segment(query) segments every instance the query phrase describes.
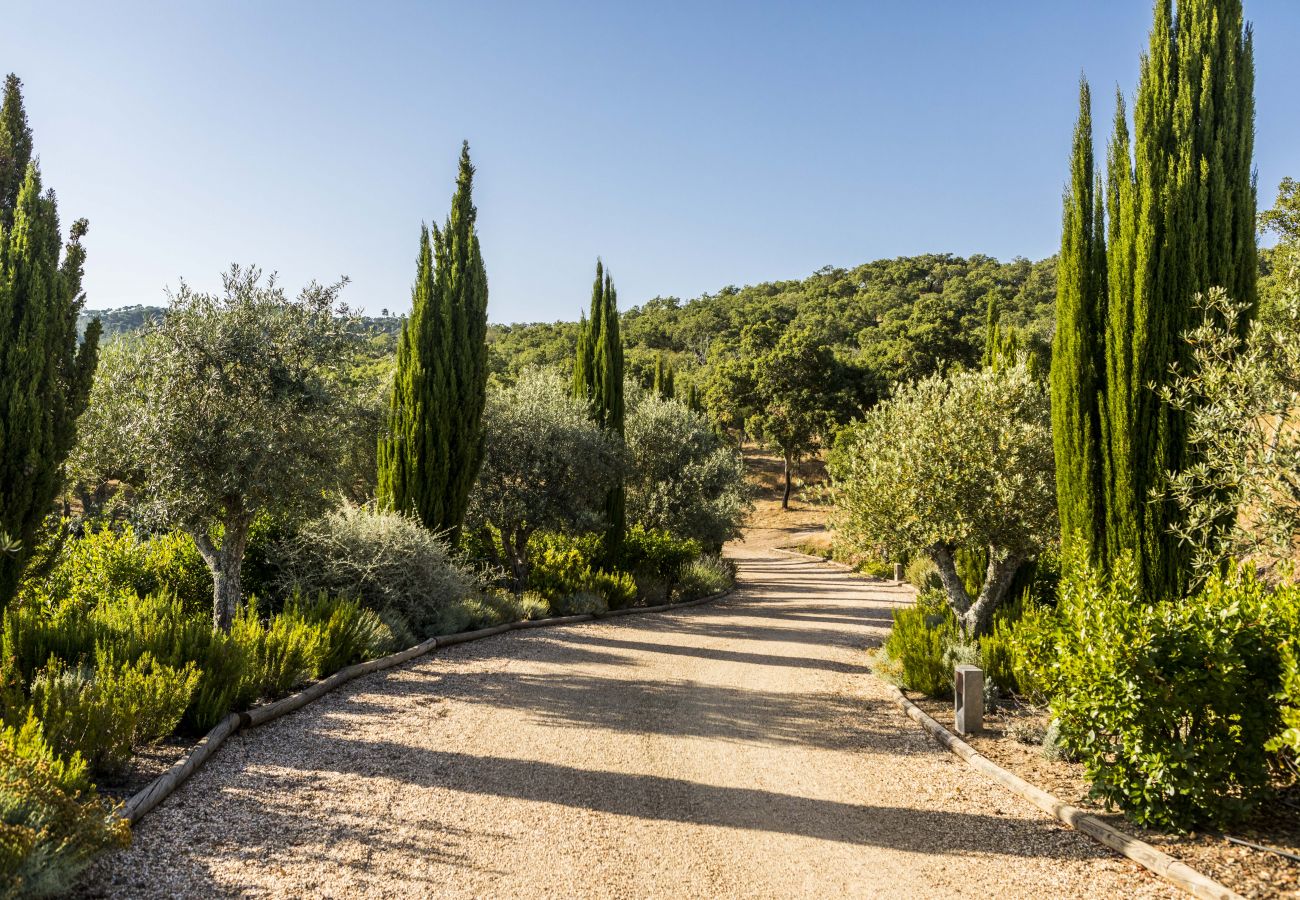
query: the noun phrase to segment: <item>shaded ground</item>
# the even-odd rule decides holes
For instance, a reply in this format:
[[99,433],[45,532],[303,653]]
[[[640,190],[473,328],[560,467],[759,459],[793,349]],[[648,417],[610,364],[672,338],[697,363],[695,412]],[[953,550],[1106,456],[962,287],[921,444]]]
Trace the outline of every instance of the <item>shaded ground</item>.
[[[966,738],[981,754],[1065,801],[1095,814],[1104,820],[1182,860],[1250,900],[1272,900],[1300,897],[1300,861],[1230,842],[1219,832],[1202,832],[1181,835],[1139,828],[1117,811],[1108,809],[1090,797],[1082,764],[1044,756],[1040,742],[1049,718],[1045,710],[1008,702],[985,718],[985,732]],[[1232,836],[1300,855],[1300,788],[1294,787],[1267,800],[1255,815],[1229,829]],[[943,724],[951,722],[951,705],[909,692],[909,697]]]
[[142,823],[131,849],[98,865],[90,893],[129,897],[684,896],[1175,897],[1165,883],[1047,819],[930,743],[865,673],[862,649],[878,640],[907,589],[855,579],[801,558],[740,546],[741,588],[723,602],[680,612],[507,635],[464,646],[356,682],[297,713],[233,739],[207,767]]

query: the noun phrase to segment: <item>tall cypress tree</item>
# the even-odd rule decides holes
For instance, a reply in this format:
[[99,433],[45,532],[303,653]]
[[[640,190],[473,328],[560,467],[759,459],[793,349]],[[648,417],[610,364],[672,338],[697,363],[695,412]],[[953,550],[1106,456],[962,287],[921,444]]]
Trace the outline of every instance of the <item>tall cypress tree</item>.
[[652,389],[657,396],[667,399],[675,398],[675,374],[671,363],[662,352],[657,355],[654,369]]
[[[621,440],[624,433],[623,349],[620,331],[616,294],[610,275],[598,258],[589,315],[580,325],[574,372],[574,396],[590,403],[593,418],[601,427],[616,433]],[[611,557],[617,553],[625,528],[625,490],[621,481],[612,487],[606,503],[608,527],[606,535],[606,551]]]
[[1074,135],[1070,184],[1064,199],[1062,243],[1058,262],[1056,327],[1052,349],[1051,382],[1052,422],[1056,461],[1058,505],[1064,548],[1080,540],[1089,555],[1104,553],[1103,452],[1100,405],[1102,401],[1104,283],[1097,269],[1105,261],[1096,244],[1103,239],[1097,222],[1090,91],[1086,82],[1080,81],[1079,113]]
[[80,241],[88,229],[84,218],[73,223],[66,248],[60,238],[57,208],[53,191],[43,191],[39,168],[31,159],[32,137],[23,106],[19,78],[9,74],[0,111],[0,534],[17,543],[17,548],[0,552],[0,606],[12,597],[41,522],[50,511],[61,484],[63,464],[75,441],[75,421],[85,407],[96,363],[100,327],[97,318],[88,328],[83,341],[78,339],[77,318],[85,299],[81,288],[85,253]]
[[456,189],[443,230],[422,228],[410,318],[403,324],[386,433],[381,436],[378,451],[378,498],[385,507],[415,513],[429,529],[448,532],[454,542],[458,536],[483,453],[481,420],[486,394],[487,279],[475,228],[476,212],[472,198],[473,169],[466,141],[462,148]]
[[[1190,463],[1184,414],[1163,404],[1151,386],[1166,382],[1172,364],[1186,364],[1189,350],[1180,336],[1195,322],[1194,295],[1216,285],[1252,307],[1256,303],[1255,187],[1252,173],[1254,100],[1252,35],[1236,0],[1156,0],[1148,53],[1143,58],[1134,113],[1132,143],[1122,101],[1118,104],[1107,164],[1105,199],[1093,197],[1093,209],[1105,209],[1105,242],[1098,237],[1085,274],[1072,262],[1060,291],[1068,302],[1058,305],[1058,335],[1066,329],[1062,357],[1082,358],[1082,352],[1066,352],[1083,319],[1069,292],[1104,284],[1106,293],[1092,304],[1093,333],[1103,341],[1103,364],[1090,376],[1084,367],[1074,369],[1078,409],[1098,405],[1104,496],[1104,536],[1093,537],[1092,554],[1103,561],[1131,551],[1139,564],[1145,596],[1155,599],[1180,596],[1187,582],[1186,551],[1171,531],[1178,511],[1171,501],[1152,500],[1166,471],[1178,471]],[[1076,521],[1078,473],[1090,471],[1090,454],[1067,430],[1063,457],[1058,457],[1063,523]],[[1082,232],[1067,212],[1063,251]]]

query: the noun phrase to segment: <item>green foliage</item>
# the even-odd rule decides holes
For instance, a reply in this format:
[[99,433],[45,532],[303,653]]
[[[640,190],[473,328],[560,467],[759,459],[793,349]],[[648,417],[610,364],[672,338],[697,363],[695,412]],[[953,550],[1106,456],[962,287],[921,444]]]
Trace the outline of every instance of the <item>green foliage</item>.
[[446,539],[424,528],[416,518],[367,506],[345,504],[318,519],[305,523],[275,548],[280,592],[355,597],[365,607],[388,617],[399,616],[417,635],[428,636],[436,632],[443,607],[473,594],[476,587],[474,573],[454,558]]
[[32,717],[19,727],[0,727],[0,898],[25,898],[59,896],[73,889],[81,872],[98,853],[112,847],[124,847],[129,841],[129,828],[124,820],[112,815],[85,779],[85,766],[79,757],[61,761],[44,741],[39,723]]
[[178,669],[160,664],[147,652],[132,662],[118,662],[109,654],[99,652],[93,668],[70,668],[54,657],[30,684],[32,709],[42,725],[47,740],[54,752],[63,758],[79,753],[95,771],[112,773],[124,769],[135,749],[171,734],[182,717],[199,682],[199,674],[192,663]]
[[1188,444],[1186,411],[1168,402],[1157,388],[1169,382],[1171,365],[1186,367],[1191,347],[1179,338],[1192,324],[1194,296],[1217,286],[1252,311],[1257,299],[1256,199],[1253,169],[1254,103],[1253,39],[1243,20],[1241,0],[1186,0],[1156,3],[1149,50],[1142,58],[1131,140],[1122,95],[1118,97],[1103,191],[1095,191],[1085,85],[1066,210],[1053,378],[1065,543],[1081,538],[1089,557],[1108,565],[1126,553],[1134,557],[1146,602],[1179,598],[1188,584],[1187,550],[1176,530],[1182,510],[1169,497],[1152,498],[1168,472],[1181,472],[1196,459]]
[[1274,594],[1244,571],[1210,579],[1201,590],[1181,601],[1145,604],[1137,565],[1122,556],[1106,579],[1079,560],[1067,567],[1050,653],[1029,647],[1030,667],[1051,698],[1052,713],[1059,719],[1062,744],[1081,759],[1095,795],[1120,806],[1137,823],[1180,830],[1206,823],[1230,822],[1251,809],[1269,783],[1269,759],[1265,744],[1281,732],[1278,702],[1273,698],[1280,684],[1282,636],[1279,632],[1279,610],[1295,606],[1300,596],[1293,587]]
[[699,544],[692,540],[682,540],[663,530],[647,529],[638,525],[627,531],[621,551],[621,565],[636,575],[645,586],[641,592],[649,596],[651,586],[661,587],[663,602],[670,602],[674,587],[680,579],[683,568],[702,554]]
[[949,663],[951,648],[960,640],[956,619],[948,608],[942,591],[927,591],[920,594],[914,606],[897,609],[893,613],[893,625],[883,649],[894,664],[894,680],[902,687],[935,697],[944,697],[952,691],[952,667]]
[[1100,385],[1104,384],[1105,234],[1104,210],[1099,207],[1092,141],[1091,97],[1087,82],[1080,82],[1079,115],[1074,136],[1070,187],[1065,197],[1061,249],[1058,259],[1056,328],[1052,350],[1051,387],[1052,431],[1055,449],[1057,498],[1064,546],[1078,539],[1092,560],[1104,557],[1106,492]]
[[171,532],[141,538],[128,523],[118,529],[106,525],[99,527],[88,526],[80,537],[61,541],[39,578],[29,578],[23,587],[23,595],[40,598],[45,602],[71,603],[91,607],[102,597],[115,596],[127,589],[140,597],[155,593],[172,592],[190,609],[201,610],[210,604],[212,593],[211,577],[192,539],[183,532]]
[[729,588],[734,584],[735,574],[734,566],[717,555],[703,555],[691,561],[683,567],[679,576],[679,591],[682,600],[692,600],[716,594]]
[[456,188],[443,230],[422,228],[411,316],[403,326],[397,352],[397,367],[385,435],[380,438],[378,456],[378,500],[383,507],[416,516],[430,531],[447,532],[452,544],[456,543],[483,453],[482,421],[488,368],[486,344],[488,284],[475,224],[477,214],[472,197],[474,171],[466,142],[462,147]]
[[1167,473],[1165,495],[1182,514],[1173,531],[1190,547],[1191,565],[1198,581],[1234,560],[1248,558],[1263,568],[1279,571],[1293,567],[1296,534],[1300,534],[1300,496],[1294,486],[1300,467],[1300,433],[1294,425],[1300,415],[1300,269],[1273,307],[1271,323],[1255,322],[1243,327],[1250,311],[1215,287],[1202,299],[1205,321],[1185,337],[1192,348],[1189,369],[1176,370],[1160,394],[1166,403],[1186,414],[1189,446],[1196,452],[1195,462],[1180,471]]
[[[1056,532],[1054,468],[1046,390],[1022,363],[1005,370],[987,369],[928,379],[901,388],[892,399],[869,410],[859,422],[842,430],[828,464],[835,481],[837,538],[854,551],[882,557],[924,553],[934,561],[954,612],[971,638],[984,634],[1022,563],[1046,549]],[[957,572],[955,556],[960,549],[986,546],[992,565],[978,596],[972,599]]]
[[556,374],[535,370],[524,374],[515,385],[490,392],[484,418],[486,450],[472,500],[468,521],[495,545],[491,552],[497,562],[509,570],[521,590],[528,578],[530,538],[538,531],[577,533],[599,529],[606,525],[605,508],[610,486],[620,476],[622,464],[621,437],[594,424],[583,401],[576,400]]
[[21,98],[21,81],[12,73],[5,80],[3,105],[0,109],[0,532],[13,541],[12,552],[0,553],[0,608],[14,596],[23,566],[61,485],[64,461],[74,445],[77,418],[85,408],[96,363],[100,327],[93,321],[80,341],[75,322],[85,299],[81,289],[85,251],[80,241],[89,227],[83,218],[72,224],[66,246],[62,241],[54,192],[43,190],[38,163],[32,160],[32,137]]
[[714,553],[719,552],[724,542],[738,536],[741,524],[752,505],[750,484],[746,481],[742,456],[717,435],[704,417],[680,403],[651,395],[634,404],[627,419],[626,436],[629,463],[626,484],[628,519],[644,528],[666,530],[680,537],[694,539]]
[[590,534],[573,537],[551,533],[536,536],[529,546],[529,588],[547,599],[556,608],[573,606],[567,601],[576,594],[590,594],[601,598],[605,608],[621,608],[632,605],[637,595],[636,581],[628,572],[606,572],[598,566],[604,552],[600,536]]
[[[598,258],[589,317],[581,319],[575,354],[573,396],[586,403],[594,420],[600,428],[621,440],[624,430],[625,407],[624,394],[624,351],[615,291],[610,274]],[[606,550],[612,557],[621,542],[625,525],[625,488],[619,472],[605,498]]]
[[782,329],[772,322],[758,322],[747,327],[742,333],[739,354],[717,367],[709,392],[709,405],[719,420],[731,424],[743,424],[744,430],[780,452],[785,464],[785,486],[782,506],[789,506],[792,466],[817,449],[836,422],[846,420],[853,407],[845,365],[837,358],[824,333],[806,327]]
[[243,649],[246,665],[242,676],[248,695],[256,699],[272,699],[283,695],[317,675],[326,652],[321,628],[312,626],[299,603],[290,602],[282,612],[268,620],[263,620],[258,614],[256,601],[250,601],[237,614],[230,633],[232,640]]
[[933,560],[927,555],[923,553],[913,553],[904,568],[904,578],[919,592],[942,590],[943,586],[938,573],[938,569]]
[[296,596],[292,604],[303,606],[305,621],[319,631],[321,648],[315,674],[322,677],[352,664],[384,656],[396,649],[393,633],[376,612],[363,607],[357,600],[344,597],[333,597],[321,591],[312,602],[305,603]]
[[327,288],[312,283],[291,301],[272,276],[264,282],[259,269],[234,267],[224,275],[221,296],[198,293],[182,282],[161,325],[138,340],[117,340],[107,349],[83,425],[76,463],[89,480],[117,478],[136,488],[141,505],[152,517],[189,532],[213,575],[213,622],[228,629],[241,597],[241,568],[251,525],[259,514],[310,515],[326,505],[324,489],[338,484],[337,427],[343,410],[335,370],[345,362],[351,338],[345,308],[337,302],[343,282]]

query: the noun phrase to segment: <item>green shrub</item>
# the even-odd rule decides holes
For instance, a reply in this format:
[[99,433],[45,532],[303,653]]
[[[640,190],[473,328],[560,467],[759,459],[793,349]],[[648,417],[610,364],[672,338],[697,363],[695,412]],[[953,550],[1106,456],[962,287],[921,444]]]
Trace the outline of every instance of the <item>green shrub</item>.
[[[632,572],[642,586],[652,585],[660,590],[646,589],[641,592],[648,600],[656,593],[663,602],[670,602],[674,585],[680,580],[682,568],[702,554],[699,543],[693,540],[676,538],[666,530],[645,528],[638,524],[627,530],[620,551],[620,560],[622,567]],[[619,608],[611,602],[611,608]]]
[[[320,632],[322,651],[317,674],[323,676],[355,663],[380,657],[394,650],[393,634],[389,628],[373,610],[363,608],[358,601],[348,598],[332,597],[322,593],[313,601],[304,605],[305,620]],[[292,602],[296,605],[302,601],[295,598]]]
[[685,600],[697,599],[718,593],[732,586],[734,582],[734,569],[731,563],[717,556],[706,555],[692,561],[684,567],[681,573],[679,589],[681,598]]
[[230,634],[235,643],[243,648],[246,668],[241,675],[249,696],[254,699],[273,699],[284,695],[317,675],[326,650],[321,629],[308,621],[300,604],[296,602],[287,603],[282,612],[265,621],[259,616],[256,602],[251,600],[235,615]]
[[1214,579],[1182,602],[1142,603],[1133,563],[1125,558],[1115,565],[1108,580],[1081,564],[1067,566],[1055,629],[1055,656],[1040,674],[1060,726],[1062,744],[1082,760],[1094,794],[1121,807],[1138,824],[1183,830],[1201,823],[1228,823],[1251,808],[1269,783],[1268,741],[1280,732],[1279,707],[1273,698],[1280,682],[1281,642],[1277,627],[1279,601],[1295,605],[1295,588],[1276,596],[1245,571]]
[[1282,667],[1280,689],[1276,697],[1280,704],[1281,731],[1270,740],[1267,749],[1280,754],[1289,762],[1294,771],[1300,769],[1300,600],[1293,585],[1280,592],[1274,603],[1279,629],[1282,635],[1281,658]]
[[305,525],[279,545],[282,593],[287,597],[296,592],[310,596],[323,591],[331,595],[356,597],[367,608],[383,614],[395,612],[416,634],[426,636],[439,632],[444,608],[474,594],[478,587],[475,574],[456,560],[444,538],[429,531],[411,517],[366,506],[346,505]]
[[904,573],[905,579],[921,592],[943,589],[939,576],[937,566],[927,554],[918,552],[912,555],[905,567]]
[[948,608],[945,595],[941,591],[931,590],[922,593],[914,606],[896,609],[893,614],[893,626],[884,646],[886,652],[896,665],[894,672],[900,686],[935,697],[942,697],[951,692],[953,685],[950,658],[951,648],[960,640],[956,620]]
[[27,580],[23,588],[23,595],[51,605],[63,606],[72,604],[85,608],[93,607],[104,599],[129,591],[140,597],[157,593],[174,593],[191,610],[210,610],[212,598],[211,576],[192,539],[182,531],[141,538],[129,524],[119,527],[88,528],[83,535],[63,541],[41,577]]
[[0,728],[0,898],[59,896],[71,890],[85,867],[100,851],[129,843],[129,829],[125,821],[112,815],[86,780],[85,763],[78,757],[60,760],[43,739],[39,723],[30,717],[21,728]]
[[631,574],[624,572],[608,572],[596,567],[601,551],[600,535],[573,536],[554,534],[539,534],[529,543],[529,588],[554,603],[577,593],[593,593],[602,597],[607,608],[622,608],[634,604],[637,594],[636,582]]
[[111,773],[125,768],[133,750],[170,734],[179,722],[198,683],[199,675],[192,663],[179,670],[156,662],[148,653],[131,663],[121,663],[101,652],[94,668],[71,668],[56,658],[35,677],[30,687],[32,710],[40,721],[48,743],[56,754],[67,758],[79,753],[95,771]]
[[594,592],[581,591],[552,602],[552,608],[557,615],[564,616],[602,613],[608,611],[609,607],[604,597]]

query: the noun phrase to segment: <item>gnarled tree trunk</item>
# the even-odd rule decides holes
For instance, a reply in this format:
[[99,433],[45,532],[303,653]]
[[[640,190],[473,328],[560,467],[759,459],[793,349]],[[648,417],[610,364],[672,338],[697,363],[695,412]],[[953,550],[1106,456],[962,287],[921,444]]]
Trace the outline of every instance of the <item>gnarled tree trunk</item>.
[[1003,601],[1017,570],[1024,561],[1022,556],[990,546],[988,567],[983,587],[977,597],[972,599],[956,567],[955,560],[956,548],[945,545],[935,545],[928,550],[938,569],[938,573],[951,607],[957,616],[967,640],[978,638],[990,629],[994,613]]
[[214,587],[213,598],[213,628],[228,633],[241,601],[241,576],[242,562],[246,550],[251,519],[247,515],[226,520],[220,548],[215,545],[206,530],[196,529],[191,532],[197,547],[212,575]]

